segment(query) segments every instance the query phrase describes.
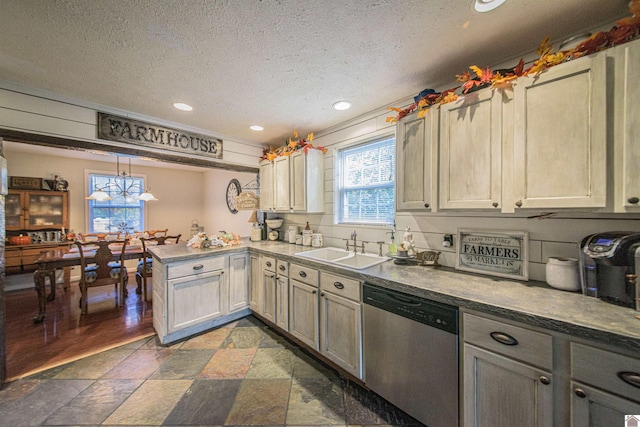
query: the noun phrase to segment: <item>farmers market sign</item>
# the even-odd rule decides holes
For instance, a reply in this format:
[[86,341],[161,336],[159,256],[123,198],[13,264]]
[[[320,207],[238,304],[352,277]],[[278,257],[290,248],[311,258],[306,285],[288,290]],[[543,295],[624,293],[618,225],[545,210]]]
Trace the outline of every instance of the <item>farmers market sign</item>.
[[98,112],[98,138],[101,139],[169,150],[188,154],[192,154],[222,159],[222,140],[220,139],[156,125],[123,117]]
[[528,232],[498,232],[475,230],[458,230],[456,269],[522,280],[528,280]]

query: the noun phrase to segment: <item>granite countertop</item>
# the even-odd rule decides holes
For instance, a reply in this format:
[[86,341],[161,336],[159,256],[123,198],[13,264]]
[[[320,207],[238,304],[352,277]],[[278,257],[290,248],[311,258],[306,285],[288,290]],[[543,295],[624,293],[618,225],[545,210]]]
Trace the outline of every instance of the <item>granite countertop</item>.
[[524,282],[463,272],[447,267],[436,268],[413,265],[396,265],[391,260],[363,270],[357,270],[295,256],[295,253],[315,248],[270,241],[254,242],[246,241],[242,245],[212,249],[192,249],[182,245],[149,248],[151,252],[163,262],[176,261],[198,257],[250,250],[293,262],[354,278],[391,289],[441,302],[494,315],[578,337],[612,345],[634,351],[640,351],[640,319],[635,318],[640,313],[632,309],[616,306],[576,292],[567,292],[549,287],[546,283],[533,281]]

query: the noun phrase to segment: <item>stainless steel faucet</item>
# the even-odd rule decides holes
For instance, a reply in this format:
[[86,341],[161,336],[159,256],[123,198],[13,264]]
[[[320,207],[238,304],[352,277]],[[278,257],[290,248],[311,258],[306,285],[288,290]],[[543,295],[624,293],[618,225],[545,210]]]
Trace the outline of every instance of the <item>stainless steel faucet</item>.
[[[344,239],[346,242],[346,250],[349,251],[351,246],[352,246],[355,254],[357,251],[357,234],[355,230],[351,233],[351,235],[350,239],[354,242],[350,243],[349,239]],[[363,243],[363,253],[364,251],[364,241]]]

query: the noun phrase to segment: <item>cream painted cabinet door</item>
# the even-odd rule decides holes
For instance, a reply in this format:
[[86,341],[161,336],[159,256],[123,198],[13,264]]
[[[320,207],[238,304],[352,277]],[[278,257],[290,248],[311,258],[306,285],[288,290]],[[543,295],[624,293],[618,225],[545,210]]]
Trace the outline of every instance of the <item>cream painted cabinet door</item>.
[[302,150],[297,151],[290,156],[290,197],[291,209],[294,211],[307,212],[324,212],[324,154],[319,150],[311,149],[306,153]]
[[250,265],[251,269],[249,302],[251,310],[260,314],[262,314],[260,310],[262,306],[261,301],[261,296],[260,291],[261,287],[262,271],[259,256],[251,253],[250,258]]
[[289,332],[294,336],[315,350],[319,350],[319,331],[318,316],[319,312],[318,305],[318,289],[314,287],[290,278],[289,283],[290,287],[289,291]]
[[276,276],[274,272],[266,270],[263,270],[262,275],[261,295],[262,303],[260,313],[264,318],[275,324],[276,320]]
[[553,426],[553,393],[552,376],[544,371],[468,344],[464,344],[464,427],[474,427]]
[[271,211],[275,209],[274,200],[274,167],[272,162],[265,160],[260,163],[260,209],[263,211]]
[[277,276],[276,281],[276,311],[275,324],[285,331],[289,331],[289,320],[288,322],[289,314],[289,279],[284,276]]
[[640,404],[609,393],[604,392],[576,382],[572,382],[571,409],[571,427],[593,427],[616,426],[625,426],[625,415],[640,414]]
[[232,313],[246,308],[249,304],[249,296],[248,281],[249,267],[248,265],[249,259],[247,254],[231,254],[229,257],[228,291],[229,301],[228,313]]
[[328,358],[358,378],[362,378],[361,366],[362,350],[362,312],[360,303],[323,291],[320,296],[320,352]]
[[171,308],[168,313],[168,332],[172,332],[216,318],[223,314],[222,299],[222,294],[224,279],[224,270],[218,270],[194,276],[185,276],[167,281],[168,300],[166,306]]
[[440,155],[439,204],[438,209],[500,209],[502,185],[502,119],[503,105],[501,92],[485,89],[466,95],[455,102],[442,105],[440,109],[440,128],[439,143]]
[[519,78],[514,86],[514,129],[513,154],[514,194],[512,198],[503,200],[507,209],[524,208],[602,208],[606,207],[607,165],[607,76],[606,57],[604,53],[569,62],[549,69],[536,77]]
[[290,157],[288,156],[276,157],[273,163],[274,195],[274,209],[277,211],[282,211],[287,212],[291,209],[290,200]]
[[439,110],[433,107],[421,119],[417,113],[406,116],[397,123],[396,133],[396,211],[402,211],[409,210],[436,211],[437,203],[435,199],[437,192],[436,188],[437,182],[437,138]]
[[615,122],[614,130],[615,158],[613,170],[615,175],[615,210],[621,212],[640,212],[640,142],[638,138],[640,131],[640,87],[640,41],[635,41],[615,48]]

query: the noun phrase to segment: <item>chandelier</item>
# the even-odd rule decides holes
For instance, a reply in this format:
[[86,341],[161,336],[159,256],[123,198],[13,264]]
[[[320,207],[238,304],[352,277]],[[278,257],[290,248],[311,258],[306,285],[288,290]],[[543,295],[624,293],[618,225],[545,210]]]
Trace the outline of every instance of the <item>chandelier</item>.
[[95,189],[86,199],[90,200],[103,201],[112,200],[112,198],[106,190],[117,195],[121,195],[126,198],[134,193],[140,193],[135,199],[136,200],[145,202],[159,200],[150,192],[150,188],[145,189],[133,179],[131,172],[131,159],[129,159],[129,168],[128,172],[124,171],[120,171],[119,162],[119,158],[117,155],[117,173],[111,182],[106,185],[101,187],[97,185]]

